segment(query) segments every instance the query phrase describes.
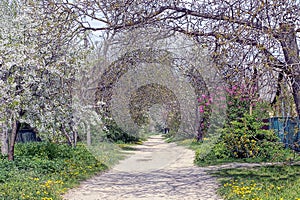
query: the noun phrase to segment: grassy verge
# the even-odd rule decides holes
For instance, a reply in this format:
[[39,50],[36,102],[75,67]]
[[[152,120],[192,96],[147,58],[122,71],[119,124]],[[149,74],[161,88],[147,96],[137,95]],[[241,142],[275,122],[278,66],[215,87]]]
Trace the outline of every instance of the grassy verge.
[[98,160],[109,168],[118,163],[118,162],[126,157],[126,153],[122,152],[121,151],[121,150],[125,150],[126,147],[128,150],[131,145],[132,144],[116,144],[107,142],[103,142],[90,146],[87,147],[87,148],[95,157]]
[[[219,155],[221,154],[223,150],[218,150],[218,145],[217,145],[213,148],[208,147],[209,143],[199,143],[194,139],[184,139],[186,140],[182,140],[174,141],[179,145],[181,145],[186,147],[195,151],[196,156],[195,160],[195,164],[202,167],[213,165],[218,165],[235,162],[242,163],[250,163],[273,162],[286,162],[284,163],[295,162],[300,161],[300,154],[293,151],[289,149],[283,149],[285,148],[280,149],[272,150],[269,151],[270,156],[266,156],[246,158],[237,158],[231,157],[221,158],[223,157]],[[205,156],[201,158],[200,155],[205,155]],[[174,142],[171,139],[170,142]],[[206,150],[210,148],[210,151]]]
[[[220,195],[225,199],[232,200],[238,200],[242,199],[253,200],[300,200],[300,165],[292,165],[272,166],[243,169],[226,169],[215,172],[212,174],[218,177],[221,184],[219,191]],[[300,158],[299,154],[287,149],[281,149],[275,152],[272,152],[275,156],[267,157],[245,158],[244,159],[238,158],[217,158],[216,150],[212,149],[203,160],[195,160],[195,163],[199,166],[219,165],[222,164],[235,162],[242,163],[278,162],[288,163],[293,162],[299,163]],[[202,143],[198,143],[192,139],[185,139],[187,140],[176,141],[177,144],[182,145],[195,151],[197,159],[197,152],[202,151],[206,151],[206,146]]]
[[248,199],[263,200],[300,200],[300,165],[294,165],[290,166],[275,166],[261,167],[246,169],[227,169],[218,171],[213,174],[218,176],[222,185],[219,190],[219,192],[225,199],[232,200]]
[[42,200],[61,199],[61,194],[67,191],[67,189],[78,185],[80,181],[90,177],[95,174],[108,169],[108,166],[112,165],[122,158],[117,152],[117,148],[113,147],[112,144],[101,144],[104,146],[98,146],[98,149],[95,148],[93,152],[87,149],[84,144],[79,144],[75,149],[65,145],[60,145],[49,143],[29,143],[27,144],[18,144],[16,147],[16,156],[15,161],[11,162],[7,161],[7,158],[0,157],[0,199],[10,200],[27,199]]
[[294,163],[300,161],[300,157],[299,153],[297,153],[289,149],[285,149],[283,148],[268,152],[268,156],[263,155],[263,156],[252,157],[246,158],[238,158],[230,157],[224,158],[217,156],[220,154],[213,149],[205,156],[204,157],[200,157],[201,153],[203,156],[202,150],[203,152],[203,148],[201,148],[197,149],[195,146],[195,152],[196,156],[195,160],[195,164],[199,166],[203,167],[211,165],[218,165],[235,162],[242,163],[262,163],[269,162],[276,163],[274,162],[290,163]]
[[167,138],[166,142],[174,142],[179,145],[194,150],[194,151],[198,149],[201,145],[202,144],[195,141],[197,140],[193,139],[189,139],[175,140],[171,138]]
[[226,158],[217,158],[214,153],[215,152],[210,152],[207,156],[202,159],[197,159],[197,154],[200,150],[196,150],[196,155],[195,164],[201,167],[209,166],[214,165],[220,165],[228,163],[235,163],[233,162],[240,163],[277,163],[275,162],[291,164],[300,161],[300,154],[296,153],[289,149],[281,149],[281,150],[268,157],[260,157],[240,158],[234,158],[230,157]]

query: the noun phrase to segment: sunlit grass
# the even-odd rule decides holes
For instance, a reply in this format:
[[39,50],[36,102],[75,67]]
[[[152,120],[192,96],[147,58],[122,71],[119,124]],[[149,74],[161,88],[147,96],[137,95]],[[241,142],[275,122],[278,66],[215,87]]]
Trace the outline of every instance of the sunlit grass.
[[92,146],[86,146],[89,151],[96,157],[96,159],[110,168],[116,164],[121,160],[125,158],[126,158],[126,153],[121,150],[124,148],[121,148],[129,145],[125,144],[118,144],[107,142],[101,142],[101,143],[90,145]]
[[277,166],[260,167],[244,169],[226,169],[213,173],[220,178],[221,186],[219,192],[224,198],[230,200],[249,199],[276,200],[300,200],[300,165],[295,165],[291,166],[287,165]]
[[84,180],[102,171],[107,170],[107,166],[93,156],[82,143],[79,143],[76,148],[65,145],[60,145],[52,143],[41,142],[39,143],[16,144],[16,155],[14,161],[8,161],[6,157],[0,157],[0,199],[22,199],[31,200],[42,199],[46,200],[55,199],[61,199],[61,195],[69,189],[79,184],[81,180]]

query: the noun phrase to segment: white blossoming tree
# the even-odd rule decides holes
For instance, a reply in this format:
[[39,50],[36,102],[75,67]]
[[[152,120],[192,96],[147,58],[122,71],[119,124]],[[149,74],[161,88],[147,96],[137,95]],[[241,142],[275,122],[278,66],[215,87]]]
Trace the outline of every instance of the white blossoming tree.
[[[20,127],[21,123],[26,123],[35,128],[47,138],[53,141],[59,141],[64,136],[69,144],[75,146],[77,136],[76,127],[81,119],[81,113],[77,112],[78,116],[74,117],[74,103],[77,107],[81,106],[73,100],[76,99],[76,91],[74,94],[74,84],[78,70],[87,66],[85,60],[88,50],[83,45],[81,34],[74,34],[77,30],[77,25],[70,20],[73,16],[68,13],[57,15],[51,12],[44,10],[42,3],[31,1],[24,3],[6,0],[0,2],[0,13],[2,17],[0,21],[0,77],[0,119],[4,128],[9,128],[11,133],[9,138],[8,159],[13,161],[14,157],[14,146],[17,133]],[[1,145],[5,145],[6,138],[4,134]],[[47,14],[47,18],[43,17]]]

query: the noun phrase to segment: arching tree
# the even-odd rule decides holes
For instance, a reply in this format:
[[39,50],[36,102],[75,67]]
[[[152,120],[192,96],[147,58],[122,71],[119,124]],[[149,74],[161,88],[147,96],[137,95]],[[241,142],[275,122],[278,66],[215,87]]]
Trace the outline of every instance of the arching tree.
[[79,1],[75,3],[71,3],[68,1],[54,1],[56,6],[69,13],[77,16],[77,21],[80,26],[80,30],[88,30],[97,31],[101,30],[118,32],[118,31],[134,29],[138,27],[153,27],[170,31],[170,33],[175,32],[179,32],[193,37],[196,41],[209,49],[214,60],[227,79],[236,80],[242,75],[244,79],[252,80],[252,86],[256,87],[258,77],[265,79],[265,76],[257,76],[258,72],[262,70],[267,71],[280,79],[283,75],[290,86],[297,112],[299,117],[300,109],[300,81],[299,34],[300,30],[299,26],[300,2],[296,0],[251,0],[247,1],[239,0],[230,1],[226,0],[202,0],[204,1],[170,0],[165,1],[159,0],[150,1],[144,0],[133,0],[125,1],[121,0],[109,1],[103,0],[101,1]]
[[[138,49],[127,53],[110,65],[101,76],[96,94],[96,102],[103,101],[107,103],[102,107],[108,117],[117,116],[117,120],[123,125],[125,120],[120,116],[128,116],[132,118],[126,125],[134,123],[139,126],[143,124],[137,121],[155,104],[165,104],[170,112],[170,120],[166,123],[172,126],[175,135],[180,128],[179,134],[183,134],[191,136],[195,135],[198,127],[197,111],[197,97],[206,92],[207,88],[201,73],[196,67],[184,59],[174,58],[176,55],[164,50],[142,49]],[[127,131],[134,134],[134,129]],[[130,111],[127,114],[127,104]],[[116,103],[119,108],[116,108]]]
[[175,94],[171,90],[164,86],[160,85],[156,83],[151,83],[153,84],[148,84],[141,87],[135,92],[131,95],[130,106],[129,104],[131,116],[135,122],[139,125],[143,125],[145,123],[149,123],[148,120],[149,120],[145,114],[148,113],[151,107],[156,104],[161,104],[161,105],[165,104],[168,112],[165,123],[165,127],[168,127],[175,132],[177,132],[179,128],[181,122],[180,109],[180,105]]

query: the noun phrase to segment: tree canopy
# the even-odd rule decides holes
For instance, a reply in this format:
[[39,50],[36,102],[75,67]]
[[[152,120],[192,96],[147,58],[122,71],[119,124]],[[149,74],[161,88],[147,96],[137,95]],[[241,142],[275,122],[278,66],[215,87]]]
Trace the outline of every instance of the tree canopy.
[[[142,0],[136,0],[122,1],[117,0],[115,1],[79,1],[75,3],[71,3],[67,1],[62,1],[56,2],[56,6],[67,12],[77,15],[77,21],[80,26],[79,30],[87,30],[96,31],[100,30],[116,32],[127,30],[132,30],[141,27],[145,28],[150,27],[167,30],[170,34],[178,32],[189,36],[209,50],[214,61],[223,73],[225,77],[231,84],[236,83],[242,80],[250,87],[258,90],[258,79],[267,79],[264,74],[268,73],[272,79],[284,80],[289,86],[296,105],[298,116],[300,112],[300,108],[299,97],[300,99],[299,34],[300,30],[299,26],[300,2],[296,0],[252,0],[248,1],[238,0],[231,1],[223,0],[202,0],[204,1],[170,0],[165,1],[157,0],[152,1]],[[272,83],[269,87],[274,87],[274,82],[269,82]],[[280,90],[279,84],[276,88]]]

